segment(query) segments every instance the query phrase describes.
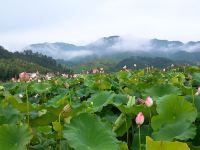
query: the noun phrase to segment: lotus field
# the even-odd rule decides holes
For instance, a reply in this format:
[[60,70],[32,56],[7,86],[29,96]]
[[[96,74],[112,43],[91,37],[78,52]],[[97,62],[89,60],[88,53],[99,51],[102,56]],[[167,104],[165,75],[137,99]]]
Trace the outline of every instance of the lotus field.
[[0,150],[103,150],[193,150],[200,150],[200,87],[200,68],[196,67],[181,67],[164,70],[153,69],[132,71],[128,70],[109,74],[104,73],[94,74],[82,74],[75,78],[55,77],[50,80],[44,80],[40,82],[35,81],[27,82],[28,81],[2,83],[0,87]]

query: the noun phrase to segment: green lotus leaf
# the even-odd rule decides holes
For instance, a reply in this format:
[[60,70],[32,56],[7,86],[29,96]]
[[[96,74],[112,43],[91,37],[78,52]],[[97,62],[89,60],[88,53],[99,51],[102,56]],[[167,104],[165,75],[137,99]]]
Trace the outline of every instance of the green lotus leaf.
[[52,127],[48,125],[49,126],[39,126],[36,128],[37,132],[40,132],[47,135],[52,133]]
[[176,142],[161,141],[154,141],[149,137],[147,135],[146,140],[146,144],[147,142],[146,149],[147,150],[190,150],[190,149],[186,143],[179,142],[175,141]]
[[13,83],[9,82],[2,85],[4,86],[6,90],[13,90],[17,87],[17,83]]
[[20,121],[22,118],[22,114],[20,114],[20,112],[16,109],[15,109],[10,105],[6,106],[8,107],[4,107],[0,106],[0,125],[3,124],[8,124],[12,123],[14,124],[18,122],[16,121]]
[[[197,118],[200,119],[200,96],[194,96],[194,104],[197,110],[198,115]],[[192,103],[193,101],[193,96],[186,96],[186,99],[190,102]]]
[[32,85],[33,90],[37,93],[44,93],[49,91],[52,87],[49,83],[36,83]]
[[122,113],[122,115],[121,113],[119,117],[118,117],[113,125],[113,132],[114,130],[117,135],[118,136],[122,136],[127,132],[131,125],[132,121],[132,117],[129,117]]
[[193,80],[192,81],[193,86],[199,86],[200,84],[200,73],[194,73],[192,76]]
[[118,72],[117,76],[118,80],[126,80],[130,78],[131,74],[130,72],[120,71],[122,72]]
[[144,105],[134,105],[130,107],[126,105],[120,105],[116,106],[122,113],[127,114],[134,114],[135,115],[139,113],[140,112],[144,112],[142,113],[146,116],[148,116],[149,112],[148,108]]
[[120,150],[128,150],[128,146],[126,142],[120,142]]
[[45,126],[51,124],[51,122],[52,122],[58,119],[58,116],[61,111],[63,107],[56,108],[50,107],[46,107],[46,109],[44,109],[45,107],[42,108],[42,106],[40,110],[37,111],[44,111],[44,114],[40,116],[39,117],[39,112],[38,115],[37,113],[38,117],[30,119],[30,125],[33,126]]
[[[11,96],[9,96],[4,99],[4,103],[11,104],[12,104],[12,106],[21,112],[27,112],[27,104],[26,103],[18,102],[16,98],[17,97]],[[29,111],[33,110],[33,108],[31,104],[29,102],[28,106],[29,104]]]
[[129,100],[127,96],[127,94],[115,94],[113,99],[113,103],[115,106],[122,105],[120,104],[126,105],[127,104]]
[[115,150],[119,149],[119,145],[117,143],[117,139],[115,138],[115,134],[102,122],[101,122],[99,118],[95,115],[84,113],[72,119],[70,124],[65,124],[64,128],[63,133],[64,138],[68,140],[70,146],[76,150]]
[[87,100],[90,102],[92,102],[94,107],[95,111],[101,111],[103,107],[110,103],[113,99],[114,94],[110,92],[105,91],[101,91],[103,92],[100,92],[96,94],[92,95],[93,96],[89,99]]
[[168,140],[170,141],[174,139],[183,140],[193,139],[196,133],[195,128],[192,124],[195,120],[197,116],[197,111],[190,102],[186,101],[183,97],[175,95],[168,95],[161,98],[157,102],[157,109],[158,115],[153,117],[152,119],[152,123],[151,123],[153,130],[153,135],[154,139],[159,140]]
[[180,95],[181,94],[179,89],[176,87],[172,85],[168,84],[165,84],[161,85],[156,85],[150,88],[145,90],[144,92],[144,96],[159,97],[161,97],[165,95],[172,94]]
[[27,126],[23,126],[9,125],[5,124],[5,125],[0,126],[0,148],[3,150],[25,150],[27,149],[26,146],[30,141],[32,137],[31,133]]
[[200,125],[199,124],[195,127],[197,127],[196,134],[196,135],[192,142],[192,146],[199,147],[200,150]]
[[53,129],[59,134],[57,134],[59,139],[60,137],[61,139],[62,133],[62,124],[61,126],[60,122],[52,122]]
[[49,100],[48,99],[47,106],[51,106],[55,108],[59,108],[58,107],[63,105],[66,104],[67,100],[67,97],[65,93],[63,94],[61,94],[56,96]]
[[97,84],[99,88],[99,89],[103,90],[107,90],[111,89],[111,84],[109,80],[107,79],[109,78],[105,78],[98,80]]

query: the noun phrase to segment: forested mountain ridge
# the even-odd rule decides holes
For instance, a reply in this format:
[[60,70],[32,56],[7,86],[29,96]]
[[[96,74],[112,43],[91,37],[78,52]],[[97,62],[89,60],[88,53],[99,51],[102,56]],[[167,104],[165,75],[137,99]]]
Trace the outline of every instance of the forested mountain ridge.
[[30,49],[35,52],[39,52],[48,56],[50,56],[56,59],[62,59],[68,61],[85,61],[87,58],[91,61],[97,58],[111,58],[121,56],[119,57],[140,56],[163,57],[170,58],[172,57],[176,59],[176,53],[182,51],[186,52],[192,56],[190,61],[193,61],[193,55],[200,54],[200,41],[192,41],[184,43],[180,41],[174,41],[158,39],[135,39],[127,38],[119,36],[107,36],[109,37],[104,37],[97,40],[84,45],[78,45],[67,43],[59,42],[51,43],[47,43],[31,44],[24,49]]
[[13,53],[8,51],[1,46],[0,47],[0,80],[6,80],[11,78],[12,77],[18,76],[19,73],[24,71],[29,72],[34,72],[39,71],[40,73],[55,72],[67,73],[71,73],[72,71],[65,66],[61,66],[60,64],[57,64],[56,60],[51,57],[48,57],[39,53],[34,53],[30,50],[28,50],[21,52],[15,52]]

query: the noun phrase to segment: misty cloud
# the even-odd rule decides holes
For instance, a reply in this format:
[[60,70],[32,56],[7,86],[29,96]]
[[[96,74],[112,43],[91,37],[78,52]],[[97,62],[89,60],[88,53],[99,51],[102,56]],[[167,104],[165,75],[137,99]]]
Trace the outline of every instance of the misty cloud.
[[183,43],[179,41],[172,41],[155,39],[149,40],[151,39],[143,39],[135,38],[128,36],[111,36],[109,37],[105,37],[88,44],[84,46],[78,46],[73,44],[63,43],[47,43],[33,44],[25,48],[26,49],[30,49],[34,51],[34,52],[38,52],[54,58],[59,59],[71,60],[77,58],[95,55],[98,56],[108,55],[116,53],[128,52],[137,53],[145,52],[152,53],[174,53],[178,51],[185,51],[189,52],[200,51],[200,42],[195,42]]
[[132,52],[140,50],[144,51],[148,51],[152,49],[151,41],[148,39],[142,39],[130,37],[125,36],[121,37],[120,37],[118,42],[113,45],[107,49],[110,49],[114,51],[118,51],[120,52],[125,51],[123,52],[128,51]]
[[93,52],[89,50],[80,50],[76,51],[72,50],[73,51],[69,51],[62,53],[64,52],[59,52],[61,53],[56,56],[59,58],[61,58],[65,60],[70,60],[76,58],[88,56],[93,55]]

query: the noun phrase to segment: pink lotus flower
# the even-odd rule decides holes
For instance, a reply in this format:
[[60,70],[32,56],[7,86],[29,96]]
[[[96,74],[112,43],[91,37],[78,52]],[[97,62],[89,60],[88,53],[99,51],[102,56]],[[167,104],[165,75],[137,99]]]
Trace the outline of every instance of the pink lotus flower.
[[19,74],[19,77],[20,81],[29,81],[30,77],[28,73],[24,72],[23,72]]
[[135,120],[136,124],[139,126],[143,124],[144,122],[144,116],[142,112],[139,112],[136,117]]
[[200,93],[200,87],[198,87],[197,92],[196,91],[195,95],[199,95]]
[[153,105],[153,101],[151,97],[149,95],[146,99],[145,104],[147,107],[151,107]]

